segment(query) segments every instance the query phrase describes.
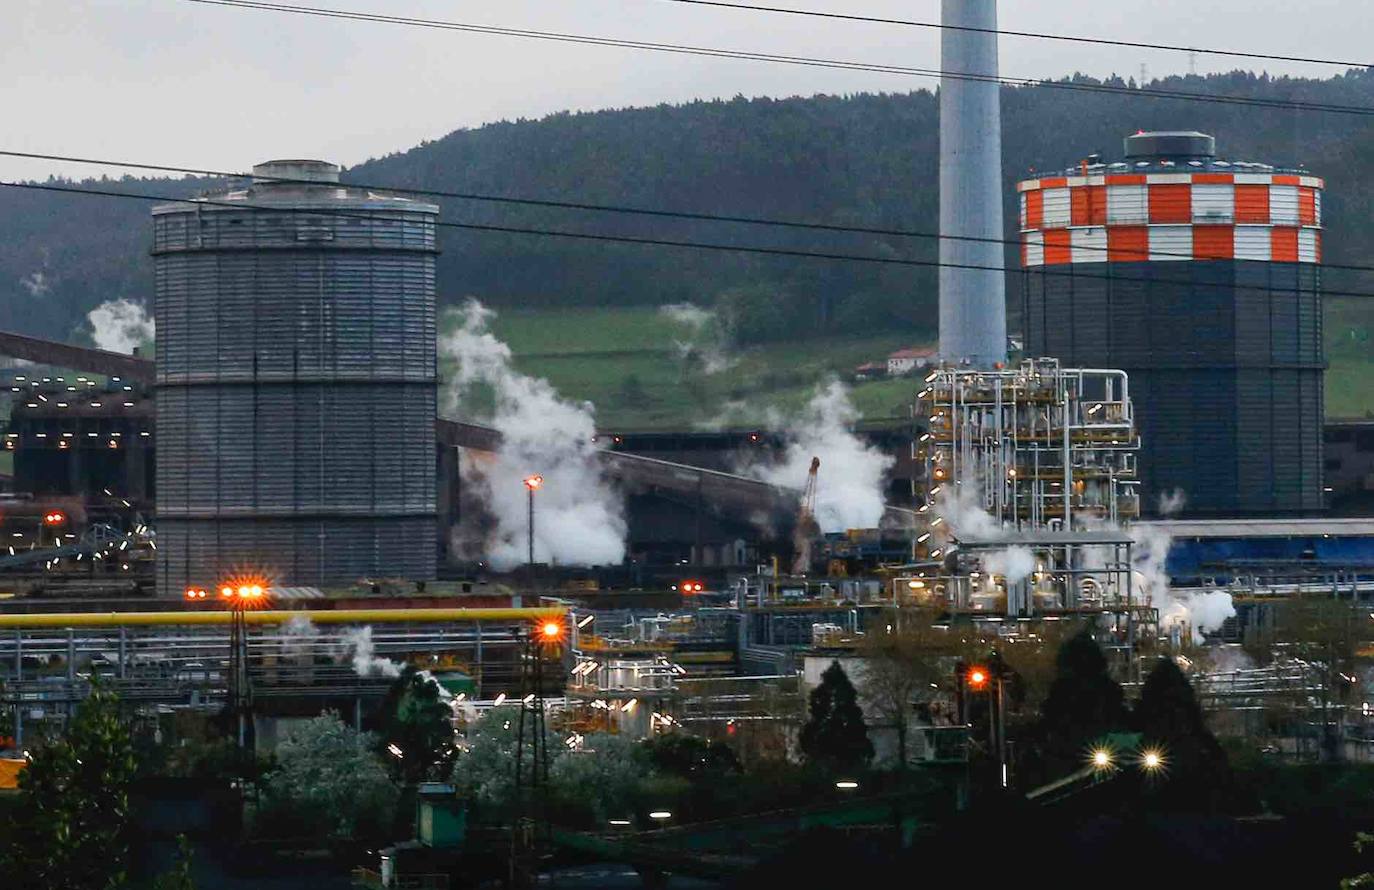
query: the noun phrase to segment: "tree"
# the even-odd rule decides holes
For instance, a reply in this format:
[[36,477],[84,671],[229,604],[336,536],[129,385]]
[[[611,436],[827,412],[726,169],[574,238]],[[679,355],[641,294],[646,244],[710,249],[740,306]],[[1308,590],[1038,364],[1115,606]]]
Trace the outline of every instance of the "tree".
[[318,837],[347,838],[378,835],[388,829],[398,794],[379,760],[373,754],[374,738],[345,725],[334,712],[328,712],[288,731],[278,748],[278,766],[262,778],[265,805],[260,814],[259,829],[297,830]]
[[856,691],[837,660],[822,675],[820,684],[811,692],[809,699],[809,719],[802,729],[800,739],[801,750],[810,761],[832,771],[845,771],[864,768],[873,757],[873,747],[868,737],[862,712],[858,705]]
[[[384,724],[377,751],[387,765],[392,778],[407,785],[413,785],[429,779],[442,780],[448,778],[457,751],[450,707],[442,698],[439,684],[429,675],[409,665],[393,683],[383,704]],[[397,756],[392,748],[401,752]]]
[[627,818],[635,811],[653,771],[648,753],[642,744],[624,735],[599,733],[584,737],[580,750],[558,757],[550,767],[550,781],[561,821],[584,823],[600,829],[612,818]]
[[908,762],[908,746],[909,724],[916,700],[949,677],[942,664],[942,656],[950,654],[949,636],[933,629],[927,620],[916,624],[897,623],[893,632],[884,634],[872,633],[865,636],[859,652],[865,657],[862,681],[864,699],[885,724],[893,726],[896,734],[898,768],[904,769]]
[[1065,640],[1056,657],[1056,674],[1041,710],[1040,730],[1047,757],[1064,762],[1077,762],[1090,744],[1108,733],[1124,729],[1128,723],[1121,686],[1110,676],[1106,658],[1087,630]]
[[1147,676],[1133,715],[1136,728],[1142,735],[1145,748],[1158,748],[1165,762],[1162,778],[1150,787],[1156,797],[1172,803],[1195,805],[1216,802],[1217,797],[1229,784],[1229,769],[1225,754],[1216,739],[1208,729],[1190,682],[1172,659],[1161,658]]
[[[476,723],[469,726],[465,751],[456,759],[452,779],[466,795],[477,803],[501,811],[516,804],[514,778],[519,719],[521,706],[517,704],[489,709]],[[567,751],[563,738],[546,729],[545,746],[549,756],[550,774]],[[530,752],[527,746],[522,774],[528,777]]]
[[667,795],[673,782],[682,788],[677,805],[688,818],[716,818],[732,809],[738,797],[743,771],[739,758],[729,745],[680,732],[672,732],[649,739],[644,744],[648,759],[660,781],[658,792]]
[[127,879],[129,815],[128,790],[136,768],[128,725],[120,717],[117,697],[97,685],[81,704],[63,737],[38,749],[20,778],[21,803],[11,851],[3,870],[18,888],[62,888],[72,890],[104,890],[125,885]]
[[[1340,728],[1345,710],[1357,690],[1354,679],[1357,652],[1369,628],[1369,612],[1337,599],[1323,596],[1286,601],[1278,610],[1272,637],[1265,641],[1269,646],[1299,659],[1297,663],[1317,681],[1322,733],[1322,757],[1334,761],[1340,757]],[[1295,703],[1300,712],[1308,709],[1308,694],[1303,691]]]
[[649,760],[656,769],[694,781],[723,776],[735,776],[741,772],[741,766],[738,758],[729,746],[719,741],[712,741],[684,733],[667,733],[647,740],[643,746]]
[[178,850],[176,859],[170,869],[157,877],[153,882],[152,890],[196,890],[193,874],[193,850],[185,835],[177,835]]

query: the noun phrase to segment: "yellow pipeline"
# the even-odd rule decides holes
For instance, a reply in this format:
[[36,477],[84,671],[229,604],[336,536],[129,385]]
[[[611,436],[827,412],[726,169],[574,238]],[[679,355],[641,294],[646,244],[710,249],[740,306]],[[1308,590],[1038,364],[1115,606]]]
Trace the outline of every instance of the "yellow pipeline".
[[[245,610],[245,623],[255,625],[280,624],[300,616],[316,624],[366,624],[412,622],[424,623],[492,621],[499,622],[562,620],[568,611],[560,607],[536,607],[530,608],[414,608],[329,610]],[[0,629],[88,627],[225,625],[230,623],[232,614],[229,609],[179,612],[120,612],[9,614],[0,615]]]

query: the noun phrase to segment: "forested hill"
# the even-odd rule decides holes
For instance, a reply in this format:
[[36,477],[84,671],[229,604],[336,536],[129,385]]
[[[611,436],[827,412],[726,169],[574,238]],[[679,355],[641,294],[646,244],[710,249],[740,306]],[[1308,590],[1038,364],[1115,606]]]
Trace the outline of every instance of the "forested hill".
[[[365,183],[931,231],[937,224],[937,110],[932,92],[695,102],[684,105],[556,115],[540,120],[503,122],[463,131],[350,169],[347,178]],[[728,308],[741,340],[789,338],[818,332],[931,331],[935,322],[934,269],[591,243],[578,240],[445,229],[439,290],[446,301],[472,294],[499,306],[635,305],[689,301]],[[1123,135],[1140,128],[1198,129],[1214,133],[1225,157],[1307,168],[1326,177],[1327,260],[1338,263],[1370,263],[1374,252],[1374,116],[1173,100],[1037,86],[1004,90],[1008,237],[1014,237],[1013,182],[1032,169],[1061,168],[1094,151],[1117,159]],[[80,340],[86,310],[120,296],[144,303],[152,294],[148,203],[0,188],[0,328]],[[936,246],[929,240],[781,230],[446,200],[443,218],[454,221],[933,260]],[[1327,80],[1274,79],[1244,73],[1160,81],[1157,88],[1374,108],[1374,74],[1356,71]],[[101,187],[164,195],[195,194],[212,184],[191,178],[103,182]],[[1374,291],[1374,284],[1341,277],[1334,286]],[[71,153],[98,155],[98,140]],[[242,159],[245,167],[272,152],[265,138],[261,157]]]

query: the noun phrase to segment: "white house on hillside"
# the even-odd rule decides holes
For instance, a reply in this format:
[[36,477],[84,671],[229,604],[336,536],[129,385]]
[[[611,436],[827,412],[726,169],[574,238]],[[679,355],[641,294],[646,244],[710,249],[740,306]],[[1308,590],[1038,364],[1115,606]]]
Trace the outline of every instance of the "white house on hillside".
[[938,350],[933,348],[911,348],[899,350],[890,354],[887,359],[887,370],[889,376],[899,376],[909,374],[919,367],[924,367],[934,363],[937,359]]

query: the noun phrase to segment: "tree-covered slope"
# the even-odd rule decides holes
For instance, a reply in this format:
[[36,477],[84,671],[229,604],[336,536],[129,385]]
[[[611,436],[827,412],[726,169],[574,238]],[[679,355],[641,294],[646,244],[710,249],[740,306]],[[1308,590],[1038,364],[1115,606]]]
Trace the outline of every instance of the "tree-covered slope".
[[[567,113],[470,129],[352,168],[347,177],[367,183],[932,231],[937,224],[937,105],[932,92],[717,101],[589,113]],[[819,333],[928,335],[935,325],[934,269],[591,243],[579,240],[445,229],[439,289],[447,301],[472,295],[504,308],[651,305],[686,301],[725,307],[744,341],[787,339]],[[1213,132],[1226,157],[1306,167],[1328,178],[1326,259],[1336,263],[1369,263],[1374,226],[1367,211],[1374,196],[1374,116],[1195,102],[1037,86],[1004,90],[1004,120],[1008,237],[1014,237],[1013,182],[1033,169],[1061,168],[1094,151],[1115,159],[1123,136],[1139,128],[1194,128]],[[0,188],[0,327],[53,337],[80,338],[85,311],[110,298],[149,299],[152,284],[147,203]],[[935,244],[925,239],[775,229],[444,200],[445,220],[934,260]],[[1324,80],[1272,79],[1245,73],[1159,82],[1157,88],[1374,107],[1374,75],[1361,71]],[[101,187],[160,194],[188,195],[206,187],[202,180],[167,179],[110,181]],[[1332,273],[1327,279],[1338,289],[1374,291],[1374,277]],[[98,155],[97,142],[73,149]]]

